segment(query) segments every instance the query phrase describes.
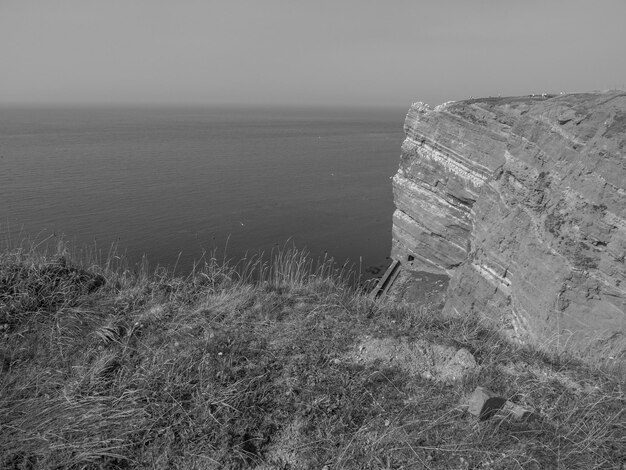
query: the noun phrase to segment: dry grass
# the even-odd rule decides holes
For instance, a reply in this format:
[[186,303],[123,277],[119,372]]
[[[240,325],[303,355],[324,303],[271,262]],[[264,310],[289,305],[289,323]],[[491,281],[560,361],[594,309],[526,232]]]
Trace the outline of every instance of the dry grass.
[[[0,382],[0,453],[4,468],[255,468],[262,469],[333,468],[492,468],[556,468],[569,469],[620,468],[626,461],[624,376],[510,344],[476,319],[442,319],[426,309],[375,302],[354,289],[354,274],[329,260],[312,262],[306,253],[286,248],[268,258],[250,257],[233,266],[207,255],[186,278],[174,277],[160,268],[151,274],[145,265],[131,270],[109,252],[104,262],[76,262],[62,245],[43,255],[34,250],[6,250],[0,257],[0,308],[2,375]],[[384,338],[401,336],[469,349],[476,358],[481,370],[452,385],[410,375],[383,360],[364,364],[347,360],[349,350],[362,335]],[[534,410],[536,418],[520,422],[501,417],[481,422],[465,412],[466,398],[480,384]]]

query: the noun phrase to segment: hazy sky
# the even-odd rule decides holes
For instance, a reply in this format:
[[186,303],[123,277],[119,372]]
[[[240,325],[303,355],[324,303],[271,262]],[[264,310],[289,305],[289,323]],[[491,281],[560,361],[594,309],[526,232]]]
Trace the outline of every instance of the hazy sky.
[[434,105],[444,101],[482,96],[620,88],[626,84],[626,0],[285,0],[0,0],[0,102],[86,103],[249,104],[387,105],[405,107],[417,99]]

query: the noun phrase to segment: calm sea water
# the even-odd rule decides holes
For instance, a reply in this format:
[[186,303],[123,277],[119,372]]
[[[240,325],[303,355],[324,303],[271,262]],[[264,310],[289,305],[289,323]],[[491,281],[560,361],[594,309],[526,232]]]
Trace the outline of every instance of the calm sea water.
[[0,235],[3,239],[29,236],[40,239],[56,232],[79,245],[96,245],[105,249],[113,243],[135,263],[144,253],[152,264],[172,266],[178,261],[178,269],[187,270],[202,253],[215,248],[238,260],[247,252],[268,251],[289,241],[319,257],[326,253],[341,262],[349,260],[364,267],[383,264],[390,251],[393,204],[390,178],[398,167],[405,110],[221,109],[199,108],[177,109],[85,109],[0,109]]

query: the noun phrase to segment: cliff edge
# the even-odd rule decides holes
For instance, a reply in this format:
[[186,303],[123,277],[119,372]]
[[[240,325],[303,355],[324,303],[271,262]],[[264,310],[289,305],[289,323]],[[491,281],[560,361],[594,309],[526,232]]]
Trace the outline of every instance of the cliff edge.
[[422,103],[414,103],[407,114],[400,166],[392,181],[396,208],[393,218],[392,258],[402,263],[405,283],[394,287],[396,297],[412,274],[436,276],[449,281],[443,302],[443,314],[462,315],[477,313],[498,322],[513,338],[546,347],[568,344],[583,352],[621,349],[626,342],[626,93],[622,92],[479,99],[446,103],[433,109]]

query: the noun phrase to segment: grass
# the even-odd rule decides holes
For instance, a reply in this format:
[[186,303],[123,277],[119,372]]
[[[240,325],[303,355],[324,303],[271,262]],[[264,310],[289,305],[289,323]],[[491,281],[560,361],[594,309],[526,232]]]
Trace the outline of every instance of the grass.
[[[175,277],[163,269],[149,270],[146,263],[130,268],[111,251],[100,260],[93,252],[77,256],[52,240],[50,251],[26,246],[4,250],[0,255],[0,322],[2,373],[0,381],[0,464],[7,469],[69,468],[328,469],[392,468],[465,469],[561,468],[566,469],[622,468],[626,461],[626,426],[623,370],[608,370],[507,343],[500,334],[474,318],[444,319],[426,306],[414,307],[373,300],[354,287],[354,273],[325,259],[314,263],[305,252],[286,248],[267,258],[252,256],[234,265],[207,255],[187,277]],[[443,383],[408,373],[395,361],[357,362],[352,352],[363,337],[418,339],[470,350],[481,367],[454,383]],[[535,419],[519,421],[501,417],[481,422],[465,411],[468,396],[479,384],[535,411]]]

